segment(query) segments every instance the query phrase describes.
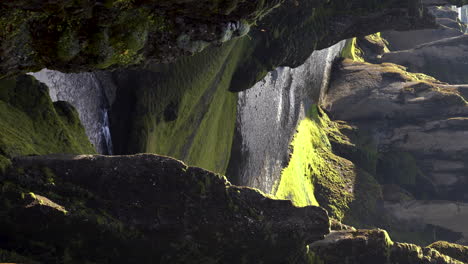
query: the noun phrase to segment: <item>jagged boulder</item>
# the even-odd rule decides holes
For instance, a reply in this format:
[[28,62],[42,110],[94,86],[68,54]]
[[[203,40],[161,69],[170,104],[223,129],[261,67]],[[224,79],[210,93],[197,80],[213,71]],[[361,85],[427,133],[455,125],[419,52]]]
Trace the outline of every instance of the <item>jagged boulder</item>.
[[[25,256],[42,263],[234,263],[246,262],[283,263],[289,261],[300,261],[305,256],[306,244],[322,239],[329,232],[330,224],[326,211],[318,207],[295,208],[290,201],[270,199],[255,189],[233,186],[224,177],[199,168],[189,167],[178,161],[170,158],[147,154],[131,156],[41,156],[16,158],[11,167],[0,179],[0,248],[6,251]],[[0,253],[1,261],[10,262]]]

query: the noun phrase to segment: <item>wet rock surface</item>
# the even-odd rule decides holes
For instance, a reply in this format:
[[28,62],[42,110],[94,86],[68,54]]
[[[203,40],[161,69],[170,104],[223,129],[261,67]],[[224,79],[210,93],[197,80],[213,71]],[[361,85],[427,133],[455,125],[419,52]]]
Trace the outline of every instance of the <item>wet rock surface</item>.
[[1,206],[0,248],[22,255],[43,263],[60,263],[72,261],[106,263],[126,263],[130,262],[149,263],[233,263],[257,261],[261,260],[267,263],[283,263],[289,260],[299,260],[304,257],[306,244],[322,239],[329,231],[329,220],[325,210],[317,207],[296,208],[288,201],[271,199],[254,189],[230,185],[224,177],[198,168],[189,167],[174,159],[153,155],[119,156],[51,156],[23,157],[14,159],[11,169],[1,176]]

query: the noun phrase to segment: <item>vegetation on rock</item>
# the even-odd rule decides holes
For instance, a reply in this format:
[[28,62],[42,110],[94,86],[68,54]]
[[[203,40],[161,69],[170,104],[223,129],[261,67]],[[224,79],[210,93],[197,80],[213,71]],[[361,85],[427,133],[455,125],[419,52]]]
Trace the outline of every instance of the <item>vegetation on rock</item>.
[[13,157],[25,155],[35,155],[57,153],[95,153],[94,148],[89,141],[81,124],[77,113],[73,107],[65,102],[52,102],[49,96],[47,87],[43,84],[38,82],[31,76],[24,75],[13,79],[8,79],[0,80],[0,121],[2,125],[0,127],[0,170],[3,170],[6,166],[10,164],[9,159]]

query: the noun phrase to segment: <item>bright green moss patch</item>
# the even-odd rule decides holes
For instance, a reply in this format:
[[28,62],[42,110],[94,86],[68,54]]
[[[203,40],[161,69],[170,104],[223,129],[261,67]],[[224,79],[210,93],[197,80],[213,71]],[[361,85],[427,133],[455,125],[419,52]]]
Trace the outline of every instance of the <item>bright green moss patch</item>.
[[276,191],[276,197],[291,200],[296,206],[319,205],[314,195],[313,178],[312,166],[316,165],[322,161],[320,155],[321,149],[314,149],[313,142],[316,136],[320,137],[320,130],[314,122],[308,118],[306,118],[300,122],[295,135],[291,144],[292,148],[292,155],[288,166],[283,170],[280,182]]
[[363,55],[362,54],[361,50],[357,47],[356,43],[357,39],[355,38],[351,38],[353,39],[348,39],[346,42],[346,44],[342,51],[341,56],[343,58],[350,59],[354,61],[364,62],[364,60],[361,55]]
[[31,76],[21,76],[14,80],[0,80],[0,131],[0,158],[0,167],[8,164],[7,158],[23,155],[58,153],[95,153],[95,151],[85,134],[84,129],[79,120],[77,112],[68,104],[63,102],[53,103],[49,97],[47,89],[44,85],[39,83]]
[[354,180],[354,173],[352,163],[344,159],[333,154],[330,142],[327,133],[335,133],[336,137],[339,132],[335,124],[317,106],[313,106],[307,117],[299,123],[296,134],[293,139],[291,145],[291,157],[288,166],[283,170],[280,182],[278,183],[275,194],[276,198],[289,199],[297,206],[319,205],[327,209],[332,216],[338,219],[342,219],[352,200],[352,187]]

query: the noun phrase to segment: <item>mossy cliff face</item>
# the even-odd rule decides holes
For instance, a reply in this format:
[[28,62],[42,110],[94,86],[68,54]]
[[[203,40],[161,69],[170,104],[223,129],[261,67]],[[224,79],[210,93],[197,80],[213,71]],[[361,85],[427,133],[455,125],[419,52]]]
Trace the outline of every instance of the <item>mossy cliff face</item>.
[[291,154],[289,162],[282,172],[280,177],[272,193],[277,197],[291,200],[296,206],[319,205],[327,210],[332,217],[350,224],[356,224],[363,226],[376,220],[377,204],[382,198],[381,190],[378,184],[368,172],[346,159],[337,155],[338,151],[334,149],[338,144],[342,148],[348,148],[356,150],[355,144],[346,136],[339,131],[345,124],[341,124],[331,121],[325,113],[316,106],[313,106],[307,117],[298,124],[297,132],[291,142]]
[[38,82],[31,76],[24,75],[13,79],[5,79],[0,81],[0,167],[4,167],[8,163],[8,159],[16,156],[23,155],[61,153],[96,153],[86,135],[75,110],[72,106],[65,102],[52,102],[49,96],[47,87],[43,84]]
[[110,109],[110,117],[113,145],[116,154],[149,152],[174,157],[182,160],[188,164],[224,174],[229,160],[236,117],[237,95],[227,91],[234,71],[239,66],[239,61],[245,48],[244,40],[240,39],[226,44],[221,47],[211,48],[191,57],[181,58],[177,62],[165,65],[153,65],[149,70],[127,70],[117,71],[111,74],[113,83],[117,86],[116,97]]
[[198,168],[188,167],[176,160],[155,155],[115,156],[48,156],[14,158],[12,167],[1,176],[0,187],[0,235],[0,249],[10,254],[0,254],[0,262],[10,262],[12,254],[21,255],[42,263],[249,263],[255,262],[272,263],[304,263],[307,244],[323,238],[329,231],[329,220],[325,211],[317,207],[296,208],[288,201],[272,199],[253,189],[233,186],[222,176]]

